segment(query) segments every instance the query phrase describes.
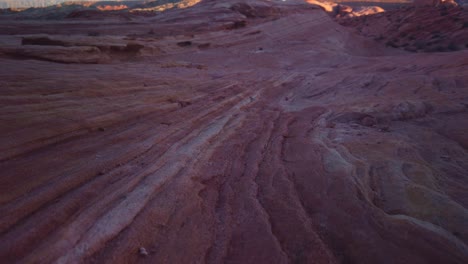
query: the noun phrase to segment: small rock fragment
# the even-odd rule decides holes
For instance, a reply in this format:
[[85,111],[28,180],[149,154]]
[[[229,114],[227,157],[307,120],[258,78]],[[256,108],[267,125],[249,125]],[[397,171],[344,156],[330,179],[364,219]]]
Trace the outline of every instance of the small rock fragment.
[[139,254],[142,256],[147,256],[148,254],[147,250],[143,247],[140,247],[139,250]]

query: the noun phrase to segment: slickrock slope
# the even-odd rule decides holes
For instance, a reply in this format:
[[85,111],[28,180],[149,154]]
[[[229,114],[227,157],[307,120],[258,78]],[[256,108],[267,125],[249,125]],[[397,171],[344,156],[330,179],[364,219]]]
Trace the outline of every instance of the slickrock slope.
[[392,47],[399,48],[414,52],[435,52],[454,51],[464,49],[468,49],[468,9],[457,7],[438,6],[440,7],[410,7],[398,10],[394,10],[368,16],[340,19],[338,20],[342,25],[354,27],[359,34],[372,38],[379,42]]
[[[468,173],[468,52],[417,54],[386,47],[356,34],[349,28],[338,25],[322,10],[302,2],[239,1],[204,1],[192,8],[177,10],[127,23],[111,21],[96,25],[91,21],[43,22],[42,28],[27,21],[1,21],[0,84],[0,263],[422,263],[468,263],[468,257]],[[58,59],[85,47],[106,58],[92,64]],[[57,58],[31,56],[46,51]],[[100,34],[87,36],[90,29]]]

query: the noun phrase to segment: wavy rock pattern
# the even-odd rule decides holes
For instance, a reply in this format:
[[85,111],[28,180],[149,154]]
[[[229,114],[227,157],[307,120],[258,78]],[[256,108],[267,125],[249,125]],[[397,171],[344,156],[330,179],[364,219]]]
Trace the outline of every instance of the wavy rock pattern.
[[[269,14],[248,17],[228,1],[208,1],[188,9],[145,20],[132,28],[132,41],[145,45],[144,49],[157,48],[159,53],[143,52],[101,64],[65,64],[0,55],[0,81],[2,110],[0,114],[0,260],[5,263],[463,263],[468,261],[467,239],[468,103],[467,52],[432,54],[414,54],[382,47],[333,22],[323,11],[301,3],[249,2],[249,14]],[[119,34],[130,27],[113,25],[106,31],[124,45],[128,41]],[[20,45],[20,38],[3,36],[2,41],[11,46]],[[78,32],[86,32],[88,24],[63,24]],[[242,20],[246,25],[227,31],[225,25]],[[156,22],[159,28],[157,37],[146,33]],[[57,27],[56,39],[67,40],[60,32],[66,28]],[[23,23],[8,24],[20,31]],[[107,37],[95,37],[93,42],[106,41]],[[176,45],[189,40],[191,45]]]

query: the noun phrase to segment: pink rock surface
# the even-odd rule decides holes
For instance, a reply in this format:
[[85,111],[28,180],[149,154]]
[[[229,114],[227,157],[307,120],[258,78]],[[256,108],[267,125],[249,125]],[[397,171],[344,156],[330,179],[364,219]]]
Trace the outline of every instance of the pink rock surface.
[[464,8],[447,6],[429,7],[408,7],[367,16],[353,17],[349,16],[338,20],[341,25],[354,27],[359,34],[369,37],[388,46],[407,50],[413,52],[447,52],[468,49],[468,10]]
[[[204,1],[195,6],[129,22],[101,21],[98,29],[89,21],[43,22],[42,28],[28,21],[0,21],[0,32],[14,31],[16,35],[1,35],[2,48],[36,49],[42,45],[21,45],[22,37],[41,34],[75,47],[93,47],[109,59],[86,65],[80,61],[51,61],[35,56],[20,56],[4,51],[0,52],[0,257],[2,263],[458,263],[468,263],[468,189],[468,51],[429,54],[411,53],[383,46],[336,23],[322,10],[301,1]],[[66,57],[70,47],[47,45],[47,52]],[[128,47],[130,42],[144,46],[134,53],[110,47]],[[99,34],[86,36],[92,30]]]

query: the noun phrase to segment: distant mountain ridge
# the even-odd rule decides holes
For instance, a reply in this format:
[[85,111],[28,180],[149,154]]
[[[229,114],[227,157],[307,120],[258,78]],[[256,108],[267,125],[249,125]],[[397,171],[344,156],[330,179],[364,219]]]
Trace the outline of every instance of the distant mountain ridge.
[[[66,0],[0,0],[0,8],[12,8],[33,7],[44,7],[58,4],[68,1]],[[90,1],[96,2],[99,0],[92,0]]]
[[[0,0],[0,8],[15,8],[36,7],[43,7],[55,5],[60,4],[66,2],[99,2],[103,0],[91,0],[81,1],[59,0]],[[123,0],[113,0],[116,2],[120,2]],[[140,1],[138,0],[124,0],[127,1]]]
[[17,19],[50,19],[52,20],[69,18],[74,19],[80,19],[93,17],[103,19],[110,16],[120,19],[131,19],[128,17],[135,15],[149,15],[165,11],[171,9],[181,9],[193,6],[202,0],[118,0],[120,1],[113,0],[101,1],[103,0],[86,1],[68,0],[54,5],[43,7],[12,7],[0,9],[0,14],[2,18]]

